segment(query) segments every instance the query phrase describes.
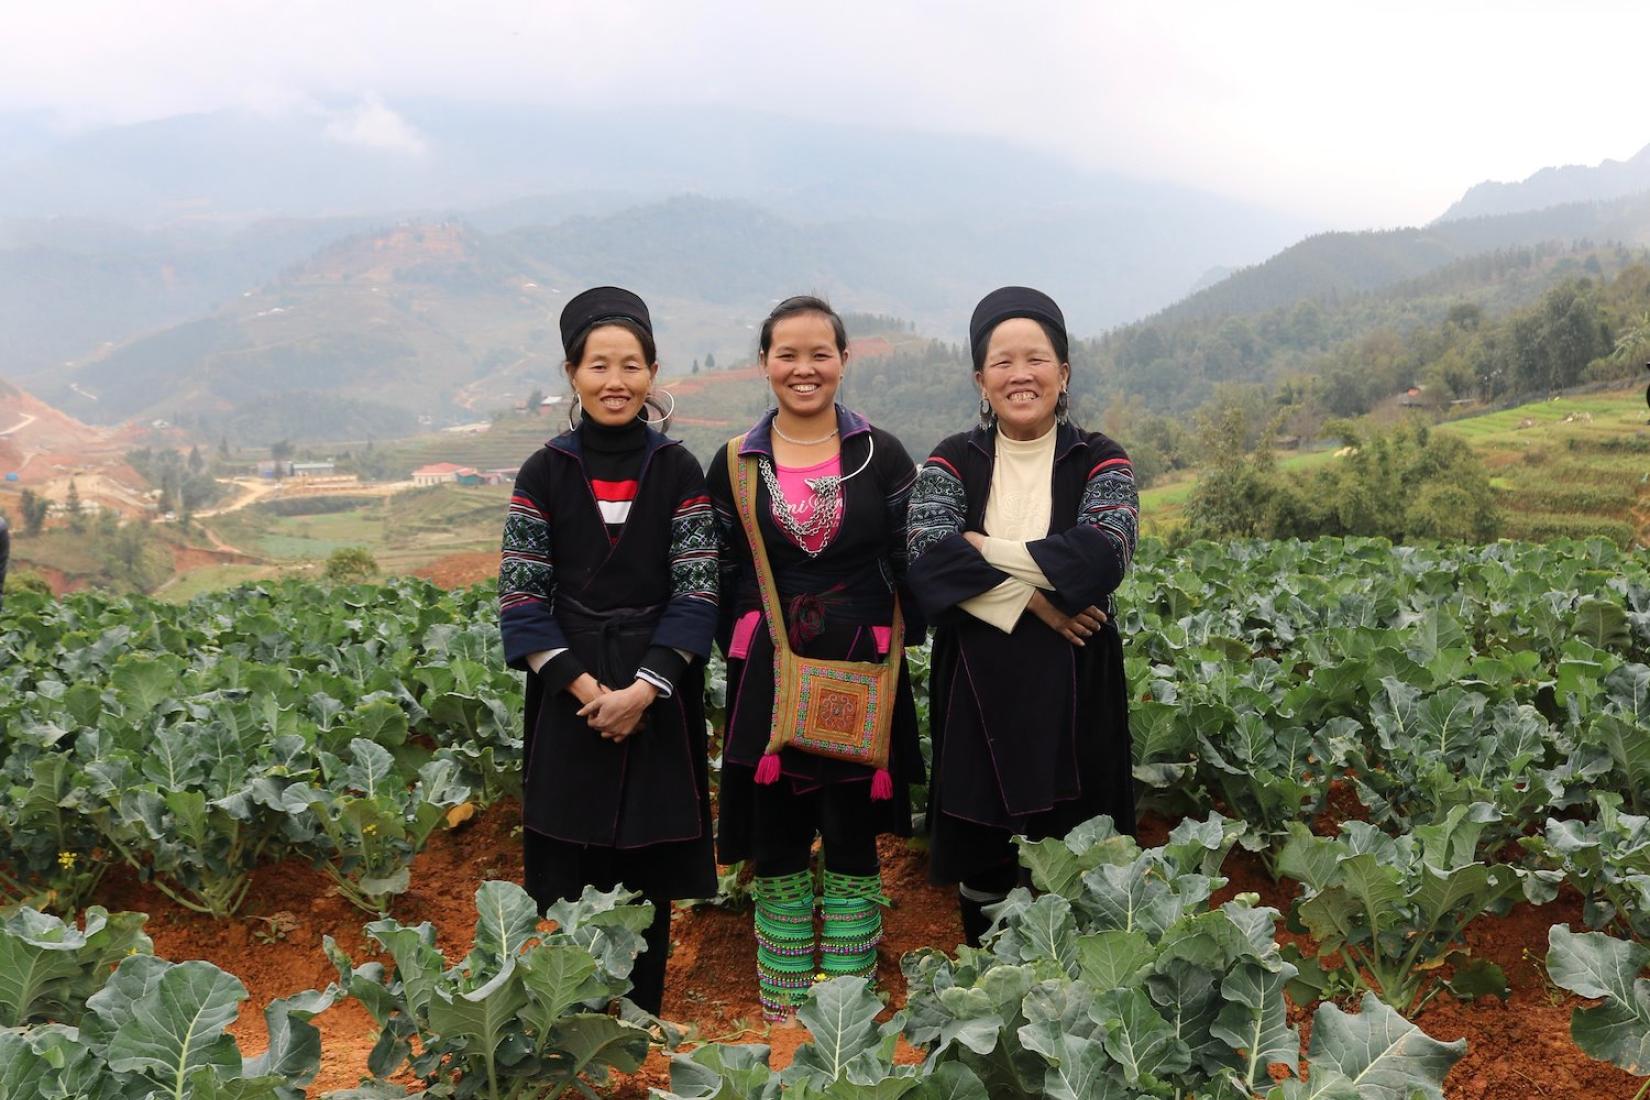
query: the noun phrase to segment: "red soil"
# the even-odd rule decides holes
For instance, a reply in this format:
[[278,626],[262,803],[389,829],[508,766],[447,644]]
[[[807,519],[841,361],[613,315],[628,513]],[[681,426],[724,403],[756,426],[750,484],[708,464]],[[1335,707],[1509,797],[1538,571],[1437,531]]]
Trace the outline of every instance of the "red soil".
[[499,569],[500,555],[498,551],[464,552],[444,556],[413,571],[413,575],[429,580],[440,587],[449,589],[463,587],[496,577]]
[[[1469,1053],[1450,1075],[1444,1093],[1452,1100],[1532,1100],[1543,1097],[1629,1100],[1641,1082],[1583,1054],[1570,1042],[1567,1018],[1579,1001],[1546,983],[1542,963],[1548,926],[1563,921],[1580,928],[1579,899],[1570,894],[1545,907],[1518,906],[1507,919],[1484,918],[1469,929],[1470,950],[1503,966],[1514,988],[1510,999],[1463,1003],[1442,994],[1420,1015],[1420,1026],[1439,1040],[1469,1039]],[[251,994],[234,1029],[247,1055],[261,1050],[267,1039],[261,1009],[274,998],[325,985],[336,977],[320,946],[328,933],[360,964],[372,954],[361,930],[370,918],[332,893],[323,874],[290,860],[258,872],[241,917],[220,921],[188,912],[126,873],[111,874],[97,900],[112,909],[136,909],[152,914],[147,928],[160,955],[174,959],[205,958],[242,979]],[[675,913],[664,1015],[694,1026],[697,1039],[771,1044],[773,1065],[784,1066],[807,1034],[799,1027],[766,1028],[755,997],[754,952],[749,914],[707,908]],[[521,870],[515,806],[497,806],[460,831],[438,834],[413,866],[413,889],[396,900],[392,914],[405,923],[432,922],[450,959],[469,949],[475,887],[488,878],[519,879]],[[892,899],[877,975],[893,1009],[904,1004],[905,990],[897,962],[903,953],[924,945],[951,946],[961,939],[952,892],[927,885],[925,858],[902,842],[886,837],[881,845],[886,890]],[[352,1086],[362,1075],[377,1032],[363,1009],[348,1001],[316,1019],[323,1034],[323,1066],[311,1094]],[[1217,900],[1248,890],[1259,894],[1263,903],[1286,911],[1294,888],[1273,883],[1254,856],[1236,850],[1225,867],[1230,881]],[[641,1072],[615,1085],[609,1095],[639,1100],[668,1080],[667,1060],[655,1053]],[[297,926],[271,943],[258,935],[278,913],[290,914]],[[1160,843],[1168,823],[1149,817],[1141,826],[1142,842]],[[1292,1013],[1297,1023],[1310,1027],[1306,1006]],[[1305,945],[1306,938],[1282,930],[1280,938]],[[900,1059],[915,1061],[918,1054],[901,1044]]]

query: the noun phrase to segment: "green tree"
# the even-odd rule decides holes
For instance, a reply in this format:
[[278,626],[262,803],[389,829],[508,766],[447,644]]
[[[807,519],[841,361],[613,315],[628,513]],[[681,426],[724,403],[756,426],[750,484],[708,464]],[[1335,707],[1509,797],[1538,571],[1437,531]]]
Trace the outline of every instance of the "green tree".
[[1229,409],[1224,420],[1210,424],[1212,443],[1225,458],[1200,478],[1187,504],[1188,536],[1217,539],[1244,537],[1311,539],[1322,536],[1380,536],[1400,543],[1422,539],[1484,542],[1497,536],[1502,520],[1487,474],[1467,442],[1416,427],[1362,439],[1347,421],[1330,422],[1324,429],[1342,436],[1351,452],[1328,465],[1306,473],[1279,469],[1265,450],[1244,455],[1237,450],[1241,427],[1233,423],[1242,413]]
[[378,565],[372,554],[364,547],[339,547],[329,556],[325,569],[325,577],[336,582],[351,583],[369,580],[378,573]]
[[705,370],[712,371],[716,369],[716,361],[713,353],[707,353],[705,357]]
[[46,498],[29,489],[25,489],[21,496],[22,519],[24,532],[31,536],[39,534],[49,513],[50,503]]
[[71,478],[65,498],[65,508],[69,516],[69,524],[72,530],[79,534],[85,531],[85,518],[81,500],[75,480]]
[[148,553],[152,539],[147,524],[134,521],[116,526],[113,531],[106,534],[103,540],[104,553],[112,575],[141,591],[148,587]]

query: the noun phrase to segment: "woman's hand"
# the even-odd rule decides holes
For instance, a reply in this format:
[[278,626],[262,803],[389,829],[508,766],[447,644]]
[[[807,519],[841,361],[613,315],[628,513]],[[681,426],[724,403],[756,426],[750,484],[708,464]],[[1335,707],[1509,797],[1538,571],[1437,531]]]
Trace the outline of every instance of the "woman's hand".
[[572,695],[583,708],[610,691],[598,682],[592,675],[587,672],[582,674],[568,685],[565,690]]
[[578,713],[604,738],[620,743],[636,732],[648,708],[658,696],[658,689],[646,681],[636,680],[628,687],[603,694],[580,709]]
[[984,552],[987,536],[980,532],[970,530],[963,533],[965,539],[973,548],[982,553]]
[[1057,633],[1076,646],[1085,646],[1085,639],[1093,635],[1107,620],[1105,614],[1096,607],[1091,606],[1073,615],[1068,616],[1056,607],[1039,590],[1034,592],[1026,608]]

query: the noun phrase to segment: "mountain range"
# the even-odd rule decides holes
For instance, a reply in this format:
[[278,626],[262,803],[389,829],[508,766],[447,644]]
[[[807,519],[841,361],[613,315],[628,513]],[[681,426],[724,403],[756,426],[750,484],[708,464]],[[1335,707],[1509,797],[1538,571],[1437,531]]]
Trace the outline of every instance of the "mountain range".
[[[1553,242],[1650,244],[1650,169],[1650,149],[1627,162],[1544,171],[1519,184],[1478,184],[1432,225],[1378,232],[1313,234],[1296,218],[1184,188],[1089,172],[1005,142],[791,123],[758,114],[666,113],[639,120],[523,109],[398,103],[409,136],[399,149],[341,140],[315,119],[207,114],[62,138],[26,119],[1,119],[0,208],[20,215],[0,223],[0,374],[87,423],[163,419],[245,440],[383,438],[485,415],[539,387],[559,386],[556,317],[568,292],[599,281],[631,285],[651,301],[669,377],[711,354],[725,366],[751,357],[758,323],[779,295],[819,290],[845,310],[903,318],[919,332],[959,343],[971,303],[990,286],[1023,281],[1047,288],[1064,305],[1074,335],[1093,335],[1148,315],[1147,327],[1197,324],[1402,288],[1475,257]],[[1254,374],[1255,363],[1198,366],[1197,386]],[[951,369],[950,355],[914,357],[918,370]],[[1559,278],[1562,262],[1529,269]],[[1194,397],[1178,386],[1173,408]]]
[[1596,166],[1571,165],[1544,168],[1519,182],[1484,181],[1472,187],[1437,220],[1443,222],[1530,210],[1573,203],[1610,200],[1650,190],[1650,144],[1626,161],[1605,160]]

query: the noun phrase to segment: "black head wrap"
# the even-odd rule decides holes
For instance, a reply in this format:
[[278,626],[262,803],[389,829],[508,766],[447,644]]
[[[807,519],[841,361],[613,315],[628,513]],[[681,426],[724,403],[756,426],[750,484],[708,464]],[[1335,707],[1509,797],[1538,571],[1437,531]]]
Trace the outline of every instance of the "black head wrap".
[[976,306],[970,322],[970,342],[976,367],[980,364],[992,333],[996,326],[1008,319],[1021,317],[1033,319],[1053,326],[1064,339],[1067,335],[1063,315],[1058,305],[1045,293],[1028,287],[1008,286],[990,292]]
[[564,349],[571,348],[580,337],[597,324],[607,321],[622,320],[635,324],[651,336],[652,330],[650,316],[646,305],[640,297],[633,292],[617,287],[603,286],[589,289],[575,296],[566,303],[560,318],[560,331]]

